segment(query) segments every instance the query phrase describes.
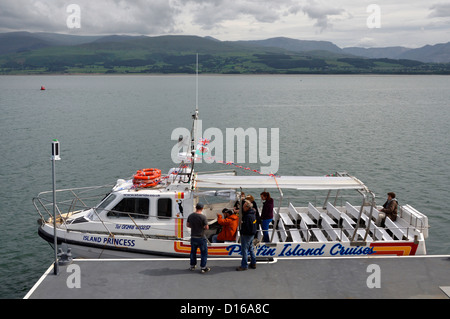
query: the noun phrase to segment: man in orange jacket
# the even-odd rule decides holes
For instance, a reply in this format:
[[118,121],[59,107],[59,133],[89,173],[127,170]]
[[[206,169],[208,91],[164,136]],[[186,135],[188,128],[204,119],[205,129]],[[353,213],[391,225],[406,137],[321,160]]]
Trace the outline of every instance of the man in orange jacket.
[[222,226],[222,229],[220,233],[212,237],[212,242],[215,243],[227,241],[235,241],[238,225],[239,219],[237,215],[235,215],[233,211],[225,208],[222,212],[224,216],[224,219],[221,214],[217,214],[217,220],[218,224]]

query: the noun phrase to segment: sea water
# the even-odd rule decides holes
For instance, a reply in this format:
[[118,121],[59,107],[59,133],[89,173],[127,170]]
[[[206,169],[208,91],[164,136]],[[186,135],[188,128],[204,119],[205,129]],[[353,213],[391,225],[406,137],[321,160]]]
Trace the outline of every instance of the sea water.
[[[447,196],[450,185],[450,76],[299,75],[263,75],[237,76],[201,75],[199,79],[199,110],[204,130],[211,126],[224,131],[228,128],[279,128],[279,175],[325,175],[344,170],[363,181],[377,196],[377,203],[382,205],[389,191],[396,191],[400,204],[408,203],[428,216],[430,225],[427,247],[428,254],[450,254],[450,217]],[[177,142],[171,139],[172,130],[181,127],[191,129],[191,116],[195,110],[196,98],[195,77],[186,75],[159,76],[0,76],[0,179],[0,298],[22,298],[53,261],[53,249],[37,235],[37,214],[32,204],[32,198],[42,191],[52,190],[51,141],[58,138],[61,149],[61,161],[56,162],[57,189],[113,184],[117,179],[130,177],[137,169],[152,167],[159,168],[164,172],[175,166],[171,158],[171,150]],[[224,169],[223,164],[208,164],[204,170]],[[259,163],[240,163],[243,167],[260,168]]]

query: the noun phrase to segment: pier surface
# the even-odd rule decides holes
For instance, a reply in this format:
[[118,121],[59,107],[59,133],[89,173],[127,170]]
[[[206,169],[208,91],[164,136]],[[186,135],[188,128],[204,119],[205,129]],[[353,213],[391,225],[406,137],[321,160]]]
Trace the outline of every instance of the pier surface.
[[262,261],[257,263],[257,268],[239,272],[235,270],[240,264],[240,259],[208,259],[209,273],[201,274],[199,267],[194,271],[188,270],[190,259],[165,259],[161,258],[100,260],[76,259],[68,266],[60,266],[58,275],[54,275],[52,265],[24,298],[31,299],[55,298],[60,299],[114,299],[118,298],[135,299],[280,299],[317,298],[321,299],[350,298],[366,299],[379,298],[390,299],[421,298],[446,299],[450,297],[450,255],[439,256],[330,258],[276,259],[272,261]]

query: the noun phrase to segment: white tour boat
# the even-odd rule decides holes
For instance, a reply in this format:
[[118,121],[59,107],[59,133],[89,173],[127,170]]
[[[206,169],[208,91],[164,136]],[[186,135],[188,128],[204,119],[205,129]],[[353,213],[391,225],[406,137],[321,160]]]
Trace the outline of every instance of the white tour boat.
[[[41,193],[32,200],[40,216],[38,234],[50,243],[55,243],[54,234],[57,238],[56,242],[64,248],[70,247],[74,257],[97,258],[139,257],[154,255],[188,257],[190,252],[190,230],[185,223],[199,201],[205,204],[203,212],[211,225],[216,222],[217,213],[221,213],[223,208],[232,208],[242,191],[253,194],[258,198],[262,190],[269,191],[274,199],[274,218],[269,230],[270,242],[258,242],[255,248],[256,257],[281,258],[319,256],[331,256],[422,255],[426,254],[425,240],[428,236],[428,218],[409,205],[399,205],[397,220],[393,221],[387,217],[381,227],[378,214],[380,207],[376,205],[375,196],[360,180],[345,173],[337,173],[332,176],[277,176],[273,175],[239,176],[233,171],[199,173],[194,170],[196,144],[191,139],[191,153],[178,168],[173,168],[164,176],[156,169],[146,169],[138,171],[131,180],[118,180],[114,187],[91,187],[56,191],[59,202],[53,207],[52,191]],[[241,251],[238,231],[235,240],[222,243],[209,243],[208,248],[208,257],[238,257]],[[308,199],[291,196],[293,192],[312,194],[312,190],[322,193],[322,198],[315,195]],[[193,117],[194,122],[192,131],[194,135],[198,116],[198,108]],[[52,210],[56,206],[57,218],[54,224]],[[260,229],[256,237],[262,239]],[[288,198],[283,192],[290,193]]]

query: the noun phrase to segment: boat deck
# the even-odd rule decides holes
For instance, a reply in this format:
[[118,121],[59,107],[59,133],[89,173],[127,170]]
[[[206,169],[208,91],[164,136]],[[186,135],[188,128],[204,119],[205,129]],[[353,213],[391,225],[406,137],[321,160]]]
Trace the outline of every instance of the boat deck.
[[49,298],[68,299],[80,298],[87,299],[113,299],[117,298],[134,299],[248,299],[286,299],[317,298],[323,299],[346,298],[360,298],[364,299],[383,298],[422,298],[445,299],[450,297],[450,255],[435,256],[385,257],[348,257],[285,259],[257,262],[257,268],[239,272],[234,270],[240,263],[240,259],[208,259],[209,273],[201,274],[200,270],[188,271],[189,259],[133,259],[99,260],[77,259],[69,266],[60,266],[60,272],[55,277],[52,265],[25,297],[27,299],[45,299]]

